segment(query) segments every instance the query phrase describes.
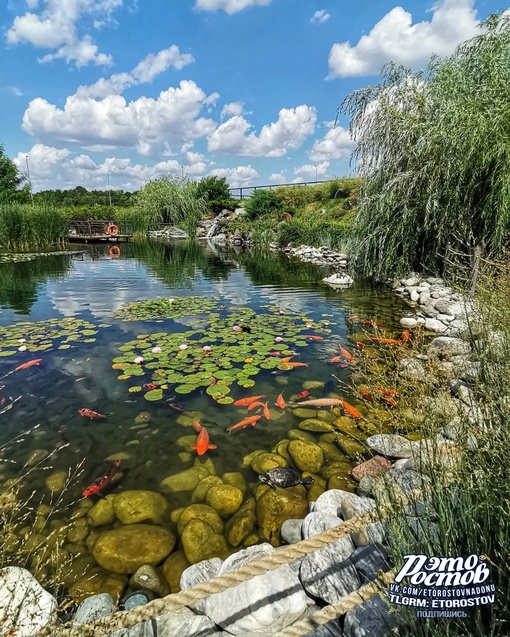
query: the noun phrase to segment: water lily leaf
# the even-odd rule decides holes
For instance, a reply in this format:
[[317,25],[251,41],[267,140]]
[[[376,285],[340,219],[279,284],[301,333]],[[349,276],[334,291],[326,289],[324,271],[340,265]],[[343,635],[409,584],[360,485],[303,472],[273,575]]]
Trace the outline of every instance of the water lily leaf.
[[232,397],[226,396],[228,397],[220,398],[216,401],[218,404],[225,405],[231,404],[235,401],[234,400]]
[[255,381],[250,379],[249,379],[243,383],[242,386],[242,387],[247,388],[253,387],[255,385]]
[[118,380],[126,380],[132,377],[128,374],[125,374],[117,376]]
[[136,393],[142,391],[142,387],[140,386],[135,386],[128,389],[129,393]]
[[227,387],[216,384],[217,385],[210,386],[206,389],[206,393],[211,396],[221,396],[227,394],[231,390]]
[[15,351],[3,350],[4,351],[0,351],[0,357],[7,357],[15,354],[16,353]]
[[291,365],[281,364],[282,365],[278,365],[278,369],[284,371],[289,371],[293,369],[293,368]]
[[163,391],[160,389],[153,389],[155,390],[148,391],[144,396],[145,400],[150,401],[154,401],[161,400],[163,397]]
[[175,388],[175,392],[181,394],[188,394],[192,392],[196,389],[196,385],[190,384],[184,384],[180,385]]

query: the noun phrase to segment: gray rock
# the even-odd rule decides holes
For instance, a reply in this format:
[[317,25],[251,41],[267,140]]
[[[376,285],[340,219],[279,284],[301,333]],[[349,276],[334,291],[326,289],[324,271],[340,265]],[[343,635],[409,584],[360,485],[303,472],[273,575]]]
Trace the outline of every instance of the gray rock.
[[450,310],[451,302],[444,298],[440,298],[435,302],[434,306],[437,311],[442,314],[450,314]]
[[439,315],[439,312],[431,305],[420,305],[420,308],[423,313],[426,317],[433,318]]
[[[338,602],[344,596],[357,589],[361,583],[356,570],[352,563],[348,558],[354,551],[354,545],[348,536],[337,541],[304,557],[300,568],[300,578],[306,592],[331,604]],[[337,522],[333,516],[322,516],[323,526],[318,528],[320,532],[333,528]]]
[[453,378],[448,381],[449,388],[453,396],[458,396],[460,391],[461,386],[462,387],[466,387],[465,382],[464,384],[461,380],[454,378]]
[[416,319],[415,318],[407,317],[403,317],[400,321],[400,325],[405,328],[411,328],[415,327],[418,323]]
[[441,314],[441,313],[436,316],[437,320],[445,324],[447,324],[453,321],[454,319],[454,317],[450,315],[446,314]]
[[363,476],[359,482],[357,489],[358,494],[362,497],[373,494],[374,477],[368,476]]
[[417,292],[419,291],[415,289],[410,293],[410,297],[413,302],[417,302],[419,300],[420,296],[420,292]]
[[441,543],[441,537],[440,530],[438,524],[426,518],[408,518],[408,524],[414,536],[419,543],[426,543],[428,546]]
[[372,450],[381,455],[393,458],[410,458],[412,455],[412,445],[410,441],[400,435],[392,434],[376,434],[378,435],[370,436],[366,441],[366,443]]
[[420,281],[421,280],[417,277],[414,276],[407,279],[403,280],[403,285],[407,287],[410,287],[419,285]]
[[130,586],[135,590],[140,588],[148,590],[156,594],[157,596],[164,597],[171,592],[168,583],[162,574],[154,566],[147,564],[140,566],[130,579]]
[[2,634],[11,634],[17,637],[32,637],[55,617],[58,604],[54,597],[48,593],[26,569],[15,567],[8,567],[0,570],[0,617],[3,618],[1,626]]
[[323,279],[323,283],[324,282],[333,287],[350,287],[355,281],[349,276],[345,274],[334,274],[330,276]]
[[203,615],[197,616],[189,611],[190,614],[178,612],[167,613],[157,618],[157,633],[158,637],[218,637],[223,634],[209,618]]
[[390,637],[392,629],[396,624],[396,620],[395,615],[390,614],[388,604],[383,601],[379,595],[374,595],[370,600],[359,605],[351,610],[345,615],[344,630],[344,637]]
[[74,618],[74,623],[78,625],[87,622],[91,622],[114,613],[115,603],[112,597],[108,593],[96,594],[86,599],[79,605]]
[[423,367],[417,360],[413,359],[401,359],[398,364],[400,368],[399,372],[402,377],[412,380],[419,380],[423,379],[426,375],[425,369]]
[[[297,576],[287,564],[277,569],[256,577],[222,593],[216,594],[206,599],[206,614],[215,623],[233,635],[268,635],[282,630],[301,616],[308,606],[307,597]],[[228,557],[221,566],[218,575],[220,576],[262,557],[274,554],[275,550],[270,544],[264,543],[240,551]]]
[[[357,547],[369,545],[370,543],[383,542],[385,535],[385,522],[378,521],[355,533],[351,533],[351,539]],[[375,508],[375,503],[371,500],[364,501],[360,498],[357,508],[345,500],[342,504],[342,514],[345,521],[349,520]]]
[[481,371],[481,363],[477,361],[466,361],[459,369],[459,376],[464,380],[468,381],[472,381],[477,379]]
[[344,491],[339,489],[332,489],[320,495],[315,502],[314,512],[326,515],[340,517],[342,514],[342,503],[346,501],[357,510],[361,513],[371,510],[375,505],[374,501],[368,498],[363,498],[351,492]]
[[426,319],[425,328],[427,330],[438,333],[442,333],[446,331],[447,327],[445,324],[433,318],[428,318]]
[[349,558],[357,570],[363,586],[377,578],[379,570],[388,571],[390,567],[384,554],[376,546],[371,545],[360,547],[355,550]]
[[420,305],[424,305],[426,306],[429,302],[431,297],[430,294],[429,290],[426,290],[420,293],[418,301]]
[[384,478],[389,482],[387,483],[392,484],[405,494],[407,494],[414,490],[422,489],[425,481],[426,481],[425,477],[416,471],[411,469],[395,469],[395,468],[384,474]]
[[[338,620],[332,620],[324,624],[320,625],[310,632],[306,633],[306,637],[343,637],[343,633]],[[318,606],[314,604],[309,607],[300,620],[306,620],[311,618],[313,623],[313,615],[320,612],[322,609]]]
[[340,525],[343,521],[337,516],[315,511],[310,513],[309,513],[303,521],[302,531],[303,539],[308,539],[313,536],[318,534],[326,528],[330,529]]
[[469,354],[471,348],[469,344],[462,339],[445,336],[433,338],[427,349],[429,356],[445,356],[447,357],[468,354]]
[[118,630],[108,634],[108,637],[156,637],[152,623],[153,622],[141,622],[131,627]]
[[289,544],[293,544],[298,542],[302,540],[302,535],[303,519],[287,519],[282,525],[280,533],[283,540]]
[[227,240],[226,234],[222,233],[210,237],[210,241],[214,243],[222,244],[226,244],[226,240]]
[[[192,588],[201,583],[208,581],[217,576],[223,561],[219,558],[212,558],[192,565],[185,569],[181,575],[180,582],[181,591],[187,590]],[[206,614],[205,605],[205,600],[200,600],[193,605],[197,613]]]

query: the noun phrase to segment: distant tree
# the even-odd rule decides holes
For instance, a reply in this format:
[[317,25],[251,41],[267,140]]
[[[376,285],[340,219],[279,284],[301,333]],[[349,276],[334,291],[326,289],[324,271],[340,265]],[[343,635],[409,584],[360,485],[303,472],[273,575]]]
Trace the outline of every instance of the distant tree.
[[20,174],[17,167],[12,160],[5,155],[4,145],[0,144],[0,197],[12,197],[17,192],[19,187],[26,179],[24,175]]

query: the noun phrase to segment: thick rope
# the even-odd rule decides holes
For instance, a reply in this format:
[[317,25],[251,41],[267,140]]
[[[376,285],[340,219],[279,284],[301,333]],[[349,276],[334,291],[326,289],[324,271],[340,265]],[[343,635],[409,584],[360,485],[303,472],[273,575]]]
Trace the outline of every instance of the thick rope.
[[377,580],[366,585],[343,598],[335,604],[329,605],[314,614],[306,619],[300,620],[277,633],[274,637],[303,637],[314,631],[317,627],[338,618],[359,605],[369,600],[375,595],[386,589],[388,585],[394,581],[395,571],[390,571],[385,573],[381,573]]
[[[120,611],[94,622],[87,622],[75,628],[70,628],[71,624],[64,626],[54,623],[47,624],[36,637],[99,637],[122,628],[128,628],[138,623],[149,620],[166,612],[176,611],[185,606],[191,606],[196,602],[236,586],[255,577],[289,563],[361,530],[373,523],[386,518],[393,512],[394,506],[387,505],[342,522],[338,526],[297,543],[280,549],[269,556],[255,560],[234,571],[199,584],[193,588],[152,601],[131,611]],[[406,504],[422,495],[422,491],[414,491],[402,499],[402,504]]]

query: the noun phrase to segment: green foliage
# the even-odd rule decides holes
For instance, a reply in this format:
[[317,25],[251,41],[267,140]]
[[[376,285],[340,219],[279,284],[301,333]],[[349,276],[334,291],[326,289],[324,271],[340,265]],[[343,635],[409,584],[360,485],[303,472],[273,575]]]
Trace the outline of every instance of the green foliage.
[[501,14],[488,17],[477,37],[459,46],[452,56],[443,60],[434,59],[425,72],[417,73],[392,65],[384,67],[381,84],[354,91],[339,108],[351,116],[350,129],[358,144],[354,156],[358,161],[359,173],[365,178],[360,192],[359,221],[356,226],[356,243],[353,250],[353,265],[359,274],[381,280],[419,268],[439,273],[447,255],[466,253],[478,246],[485,256],[497,256],[503,245],[510,218],[510,155],[508,141],[510,134],[509,54],[510,44],[510,17]]
[[220,178],[216,176],[210,176],[204,178],[198,182],[197,195],[200,198],[205,199],[209,202],[216,200],[230,200],[229,186],[225,177]]
[[315,212],[298,215],[291,220],[280,223],[278,227],[277,242],[280,247],[284,247],[291,244],[295,246],[300,245],[308,245],[316,247],[325,246],[335,249],[341,250],[345,250],[351,235],[355,214],[353,213],[346,214],[340,221],[328,219],[322,214]]
[[325,203],[333,199],[347,199],[355,202],[359,189],[361,180],[358,178],[342,178],[315,185],[307,185],[285,186],[277,188],[274,192],[284,205],[293,208],[299,208],[315,202],[321,202]]
[[0,198],[4,199],[9,198],[16,194],[20,185],[25,181],[25,177],[19,173],[17,166],[5,154],[4,148],[2,144],[0,144]]
[[228,210],[233,211],[239,206],[239,201],[234,199],[214,199],[208,202],[208,207],[209,211],[216,215],[220,213],[224,209]]
[[39,206],[28,204],[5,203],[0,205],[0,247],[11,249],[35,249],[64,243],[67,238],[68,220],[63,210],[47,206]]
[[[59,190],[59,189],[42,191],[34,194],[33,197],[34,203],[44,204],[53,206],[99,208],[109,207],[111,197],[112,207],[127,206],[133,206],[135,194],[133,193],[115,189],[100,191],[102,190],[88,190],[81,186],[79,186],[73,189],[65,190]],[[100,218],[98,216],[89,218]]]
[[279,211],[282,207],[282,203],[274,190],[255,190],[252,196],[246,201],[245,210],[247,213],[248,219],[253,220],[257,218],[266,216]]

